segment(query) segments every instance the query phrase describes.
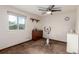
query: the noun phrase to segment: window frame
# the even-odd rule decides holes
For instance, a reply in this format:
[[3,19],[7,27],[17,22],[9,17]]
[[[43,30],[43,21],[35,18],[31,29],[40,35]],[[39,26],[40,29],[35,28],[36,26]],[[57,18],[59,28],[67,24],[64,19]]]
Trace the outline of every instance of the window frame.
[[[21,30],[25,30],[26,28],[26,16],[21,15],[17,15],[13,13],[9,13],[8,16],[8,24],[9,24],[8,28],[10,31]],[[10,29],[9,26],[10,26],[9,21],[9,15],[16,16],[17,18],[17,28],[15,29]],[[18,17],[24,17],[24,28],[23,29],[19,29],[19,21]]]
[[[25,30],[26,26],[25,28],[26,22],[26,17],[24,16],[17,16],[17,18],[18,30]],[[24,25],[24,29],[19,29],[19,24],[18,17],[24,17],[25,20]]]

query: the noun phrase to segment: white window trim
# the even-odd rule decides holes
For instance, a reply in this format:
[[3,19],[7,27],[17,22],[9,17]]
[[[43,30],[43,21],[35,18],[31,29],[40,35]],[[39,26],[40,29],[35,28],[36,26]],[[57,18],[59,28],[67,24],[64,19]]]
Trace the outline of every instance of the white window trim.
[[[18,24],[17,29],[11,30],[10,30],[8,25],[9,32],[10,31],[16,31],[14,30],[22,31],[26,29],[26,16],[21,15],[10,11],[7,11],[8,15],[12,15],[17,16],[17,26]],[[25,17],[25,20],[24,29],[19,29],[19,24],[18,17],[20,16]],[[9,18],[9,17],[8,16],[8,18]],[[8,21],[9,21],[9,20],[8,19]]]

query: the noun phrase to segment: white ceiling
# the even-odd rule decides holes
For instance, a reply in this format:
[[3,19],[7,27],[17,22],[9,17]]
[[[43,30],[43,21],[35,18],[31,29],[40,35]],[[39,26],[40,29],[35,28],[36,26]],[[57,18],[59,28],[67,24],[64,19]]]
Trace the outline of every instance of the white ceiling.
[[[37,15],[42,16],[42,12],[38,10],[40,8],[38,7],[43,7],[47,8],[49,6],[47,5],[15,5],[11,6],[14,7],[23,11],[32,13]],[[57,5],[54,7],[60,7],[62,11],[67,11],[76,9],[75,8],[75,6],[73,5]]]

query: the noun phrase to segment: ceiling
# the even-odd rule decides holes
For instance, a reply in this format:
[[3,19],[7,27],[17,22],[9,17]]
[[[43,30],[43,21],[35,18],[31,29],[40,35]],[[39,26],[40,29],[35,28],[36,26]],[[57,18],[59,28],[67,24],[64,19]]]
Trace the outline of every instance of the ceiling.
[[[26,12],[31,12],[29,13],[35,14],[41,16],[42,16],[42,11],[37,10],[41,7],[47,8],[49,5],[13,5],[12,7],[19,9]],[[60,7],[62,11],[63,12],[71,10],[74,10],[75,8],[75,6],[73,5],[55,5],[55,7]]]

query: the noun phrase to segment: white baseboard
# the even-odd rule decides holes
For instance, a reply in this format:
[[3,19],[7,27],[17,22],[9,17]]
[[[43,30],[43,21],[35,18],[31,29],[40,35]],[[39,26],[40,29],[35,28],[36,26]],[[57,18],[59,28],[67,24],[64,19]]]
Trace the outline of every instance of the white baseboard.
[[28,40],[24,41],[14,44],[8,46],[8,45],[4,47],[0,48],[0,50],[7,48],[20,44],[31,40],[32,39],[26,39]]

